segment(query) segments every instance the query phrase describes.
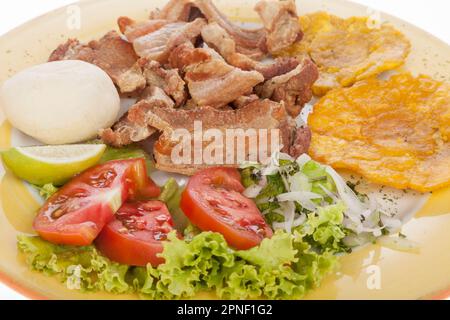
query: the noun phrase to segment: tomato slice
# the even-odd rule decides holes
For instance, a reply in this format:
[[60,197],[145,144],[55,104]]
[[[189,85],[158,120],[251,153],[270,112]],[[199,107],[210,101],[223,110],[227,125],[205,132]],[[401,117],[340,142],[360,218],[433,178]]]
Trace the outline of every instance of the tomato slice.
[[157,197],[160,192],[159,188],[147,175],[145,160],[141,159],[111,161],[91,168],[77,176],[46,201],[34,221],[33,227],[41,237],[53,243],[73,245],[89,245],[101,231],[105,224],[111,220],[114,214],[128,198]]
[[173,230],[173,222],[170,214],[165,204],[160,201],[149,201],[141,202],[128,202],[123,205],[114,216],[113,220],[106,225],[95,241],[97,248],[106,256],[112,260],[123,264],[139,266],[144,266],[150,263],[155,267],[165,261],[157,255],[163,251],[162,241],[167,239],[167,234]]
[[191,177],[184,192],[183,192],[180,205],[182,210],[192,223],[204,231],[213,231],[221,233],[229,244],[238,249],[248,249],[257,245],[266,237],[271,237],[273,233],[271,229],[266,223],[262,215],[253,201],[242,195],[244,188],[240,181],[240,174],[236,169],[230,168],[219,167],[205,169],[200,171]]

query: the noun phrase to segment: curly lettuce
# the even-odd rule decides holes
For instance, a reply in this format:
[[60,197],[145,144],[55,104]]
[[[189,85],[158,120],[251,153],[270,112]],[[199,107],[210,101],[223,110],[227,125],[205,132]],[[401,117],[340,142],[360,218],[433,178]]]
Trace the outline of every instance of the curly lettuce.
[[59,245],[55,245],[38,237],[18,236],[18,247],[25,255],[27,264],[33,269],[49,275],[57,276],[70,289],[75,289],[85,291],[90,291],[103,290],[108,292],[119,293],[128,292],[130,288],[129,284],[125,281],[125,275],[128,270],[128,266],[121,265],[110,261],[99,253],[94,246],[86,246],[80,247]]
[[[265,185],[255,198],[256,204],[264,215],[266,222],[276,229],[283,229],[288,232],[297,231],[311,247],[319,252],[324,252],[328,251],[334,253],[346,252],[350,250],[344,239],[350,232],[344,225],[346,207],[336,194],[336,185],[324,166],[304,155],[296,160],[280,159],[268,175],[264,175],[264,167],[259,168],[248,166],[241,170],[241,178],[247,187],[253,184]],[[287,219],[290,215],[291,220]]]
[[310,290],[317,287],[325,276],[334,270],[337,262],[335,256],[327,251],[318,253],[304,240],[304,236],[298,232],[291,234],[278,230],[272,238],[263,240],[260,245],[249,250],[241,251],[229,247],[222,235],[211,232],[202,232],[187,240],[179,239],[173,232],[164,244],[162,256],[166,262],[156,267],[133,267],[115,263],[100,254],[94,246],[78,247],[55,245],[36,237],[20,236],[18,240],[18,248],[25,254],[28,265],[35,270],[58,277],[70,289],[88,291],[104,291],[114,293],[133,292],[146,299],[168,299],[191,298],[202,292],[214,292],[218,298],[233,299],[265,298],[274,299],[300,299]]
[[49,198],[59,190],[59,188],[55,186],[51,183],[49,183],[42,186],[33,185],[38,191],[40,196],[45,200],[46,200]]
[[[154,163],[151,157],[140,147],[136,145],[129,145],[129,146],[117,148],[115,147],[107,146],[99,162],[100,163],[104,163],[109,161],[118,160],[122,160],[138,158],[144,158],[146,163],[147,169],[147,173],[149,176],[154,169]],[[102,141],[95,140],[91,143],[99,143]]]
[[165,202],[168,209],[172,216],[175,228],[181,232],[183,232],[190,225],[189,221],[185,215],[182,211],[180,207],[181,196],[184,189],[179,186],[177,182],[174,178],[169,178],[166,182],[162,187],[160,197],[159,195],[158,200]]
[[307,214],[307,218],[304,223],[296,228],[299,232],[306,240],[309,243],[321,252],[328,250],[335,253],[344,252],[351,250],[344,244],[344,238],[347,236],[348,232],[343,226],[344,214],[346,207],[341,201],[336,204],[318,208],[317,212]]

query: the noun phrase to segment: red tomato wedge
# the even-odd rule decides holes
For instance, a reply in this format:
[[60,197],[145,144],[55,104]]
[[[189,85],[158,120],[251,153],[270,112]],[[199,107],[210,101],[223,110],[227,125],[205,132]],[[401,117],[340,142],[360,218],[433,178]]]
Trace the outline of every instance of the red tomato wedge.
[[113,220],[106,225],[95,241],[97,247],[105,256],[114,261],[124,264],[138,266],[144,266],[149,263],[156,266],[164,262],[163,258],[157,257],[163,250],[162,241],[167,239],[167,234],[174,230],[171,216],[165,204],[160,201],[141,201],[139,202],[128,202],[123,205],[114,216]]
[[159,188],[147,175],[145,159],[130,159],[113,161],[93,167],[82,173],[74,178],[46,201],[34,221],[33,227],[41,237],[53,243],[72,245],[90,245],[105,225],[112,219],[114,214],[128,198],[149,198],[158,196],[160,192]]
[[240,180],[240,174],[236,169],[230,168],[219,167],[205,169],[198,172],[190,178],[186,188],[182,195],[180,207],[191,222],[202,230],[221,233],[229,244],[238,249],[248,249],[257,245],[266,237],[271,237],[273,233],[271,229],[266,223],[262,215],[253,201],[242,195],[244,188]]

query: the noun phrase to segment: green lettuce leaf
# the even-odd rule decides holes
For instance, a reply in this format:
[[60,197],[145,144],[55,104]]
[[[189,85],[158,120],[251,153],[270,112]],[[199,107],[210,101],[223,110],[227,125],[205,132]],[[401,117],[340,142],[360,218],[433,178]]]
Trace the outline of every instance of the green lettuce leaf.
[[261,278],[257,268],[255,266],[247,264],[243,261],[237,261],[233,267],[227,270],[228,276],[224,280],[224,284],[216,288],[216,292],[219,297],[223,299],[256,299],[263,296],[263,290],[262,288],[265,282]]
[[296,251],[293,247],[292,237],[288,234],[283,232],[278,232],[270,239],[264,239],[259,246],[243,251],[237,251],[236,255],[250,263],[265,269],[272,269],[284,264],[288,264],[296,261],[296,256],[295,258]]
[[60,189],[58,188],[51,183],[41,186],[33,185],[38,191],[40,196],[44,198],[45,201]]
[[[118,148],[107,146],[104,153],[101,158],[99,163],[103,163],[114,160],[121,160],[139,158],[144,158],[147,166],[147,174],[149,175],[154,169],[154,163],[152,159],[143,149],[138,146],[130,145],[130,146]],[[97,144],[98,140],[92,142]]]
[[331,251],[325,250],[323,253],[319,253],[312,249],[309,243],[305,241],[303,237],[298,233],[294,231],[294,236],[296,239],[294,242],[294,246],[298,251],[297,256],[298,260],[292,267],[296,274],[302,275],[304,277],[302,282],[305,293],[320,286],[324,276],[335,270],[338,266],[337,258]]
[[174,178],[169,178],[166,182],[162,188],[161,193],[158,200],[162,201],[166,203],[168,209],[172,216],[175,228],[181,232],[182,232],[189,226],[189,221],[183,212],[180,207],[181,196],[184,189],[180,187],[177,182]]
[[343,226],[344,212],[346,208],[342,202],[339,203],[318,208],[317,212],[307,214],[307,220],[300,226],[297,229],[302,236],[313,246],[321,251],[330,251],[335,253],[347,251],[349,250],[343,241],[348,232]]
[[164,202],[168,202],[176,193],[177,192],[179,187],[177,181],[173,178],[169,178],[161,189],[161,193],[157,200],[159,200]]
[[86,291],[103,291],[115,293],[134,292],[146,299],[169,299],[190,298],[201,292],[212,291],[220,298],[231,299],[254,299],[264,297],[272,299],[300,299],[311,289],[317,287],[325,276],[336,268],[336,259],[329,251],[319,254],[313,250],[300,233],[289,234],[278,230],[270,239],[264,239],[260,245],[249,250],[239,251],[229,247],[222,235],[211,232],[201,232],[188,241],[180,239],[172,232],[164,244],[164,250],[161,255],[166,262],[155,268],[150,265],[146,267],[132,267],[112,262],[98,253],[94,246],[76,247],[53,245],[37,237],[19,236],[18,241],[19,249],[25,254],[27,263],[34,269],[59,278],[70,289]]
[[263,188],[258,196],[257,195],[256,201],[258,202],[259,200],[271,198],[275,197],[280,194],[286,192],[286,189],[280,174],[274,174],[276,175],[271,175],[267,176],[267,185]]
[[118,264],[110,261],[106,258],[99,254],[95,247],[91,246],[78,247],[72,246],[55,245],[36,237],[18,236],[18,247],[25,254],[27,263],[31,266],[31,268],[49,275],[55,275],[70,289],[75,289],[85,291],[93,291],[102,290],[115,293],[124,293],[129,291],[131,287],[125,282],[125,276],[128,270],[128,266]]
[[308,178],[316,180],[326,178],[327,174],[324,166],[323,166],[317,162],[312,160],[310,160],[304,164],[301,170]]
[[241,170],[241,181],[244,187],[247,188],[252,185],[257,183],[257,179],[255,175],[253,174],[254,168],[252,167],[248,167],[246,168]]
[[100,163],[102,163],[114,160],[120,160],[138,158],[148,158],[148,155],[140,148],[135,146],[131,146],[118,148],[107,146],[107,147],[100,161]]

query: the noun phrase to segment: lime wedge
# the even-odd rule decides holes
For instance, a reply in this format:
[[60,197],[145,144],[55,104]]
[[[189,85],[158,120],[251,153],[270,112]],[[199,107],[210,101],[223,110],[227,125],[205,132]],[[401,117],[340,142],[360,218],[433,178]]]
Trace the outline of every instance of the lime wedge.
[[52,183],[60,186],[75,175],[95,165],[101,158],[106,148],[105,144],[77,144],[75,145],[20,147],[12,148],[1,153],[4,164],[18,177],[33,184],[41,186],[48,183]]

